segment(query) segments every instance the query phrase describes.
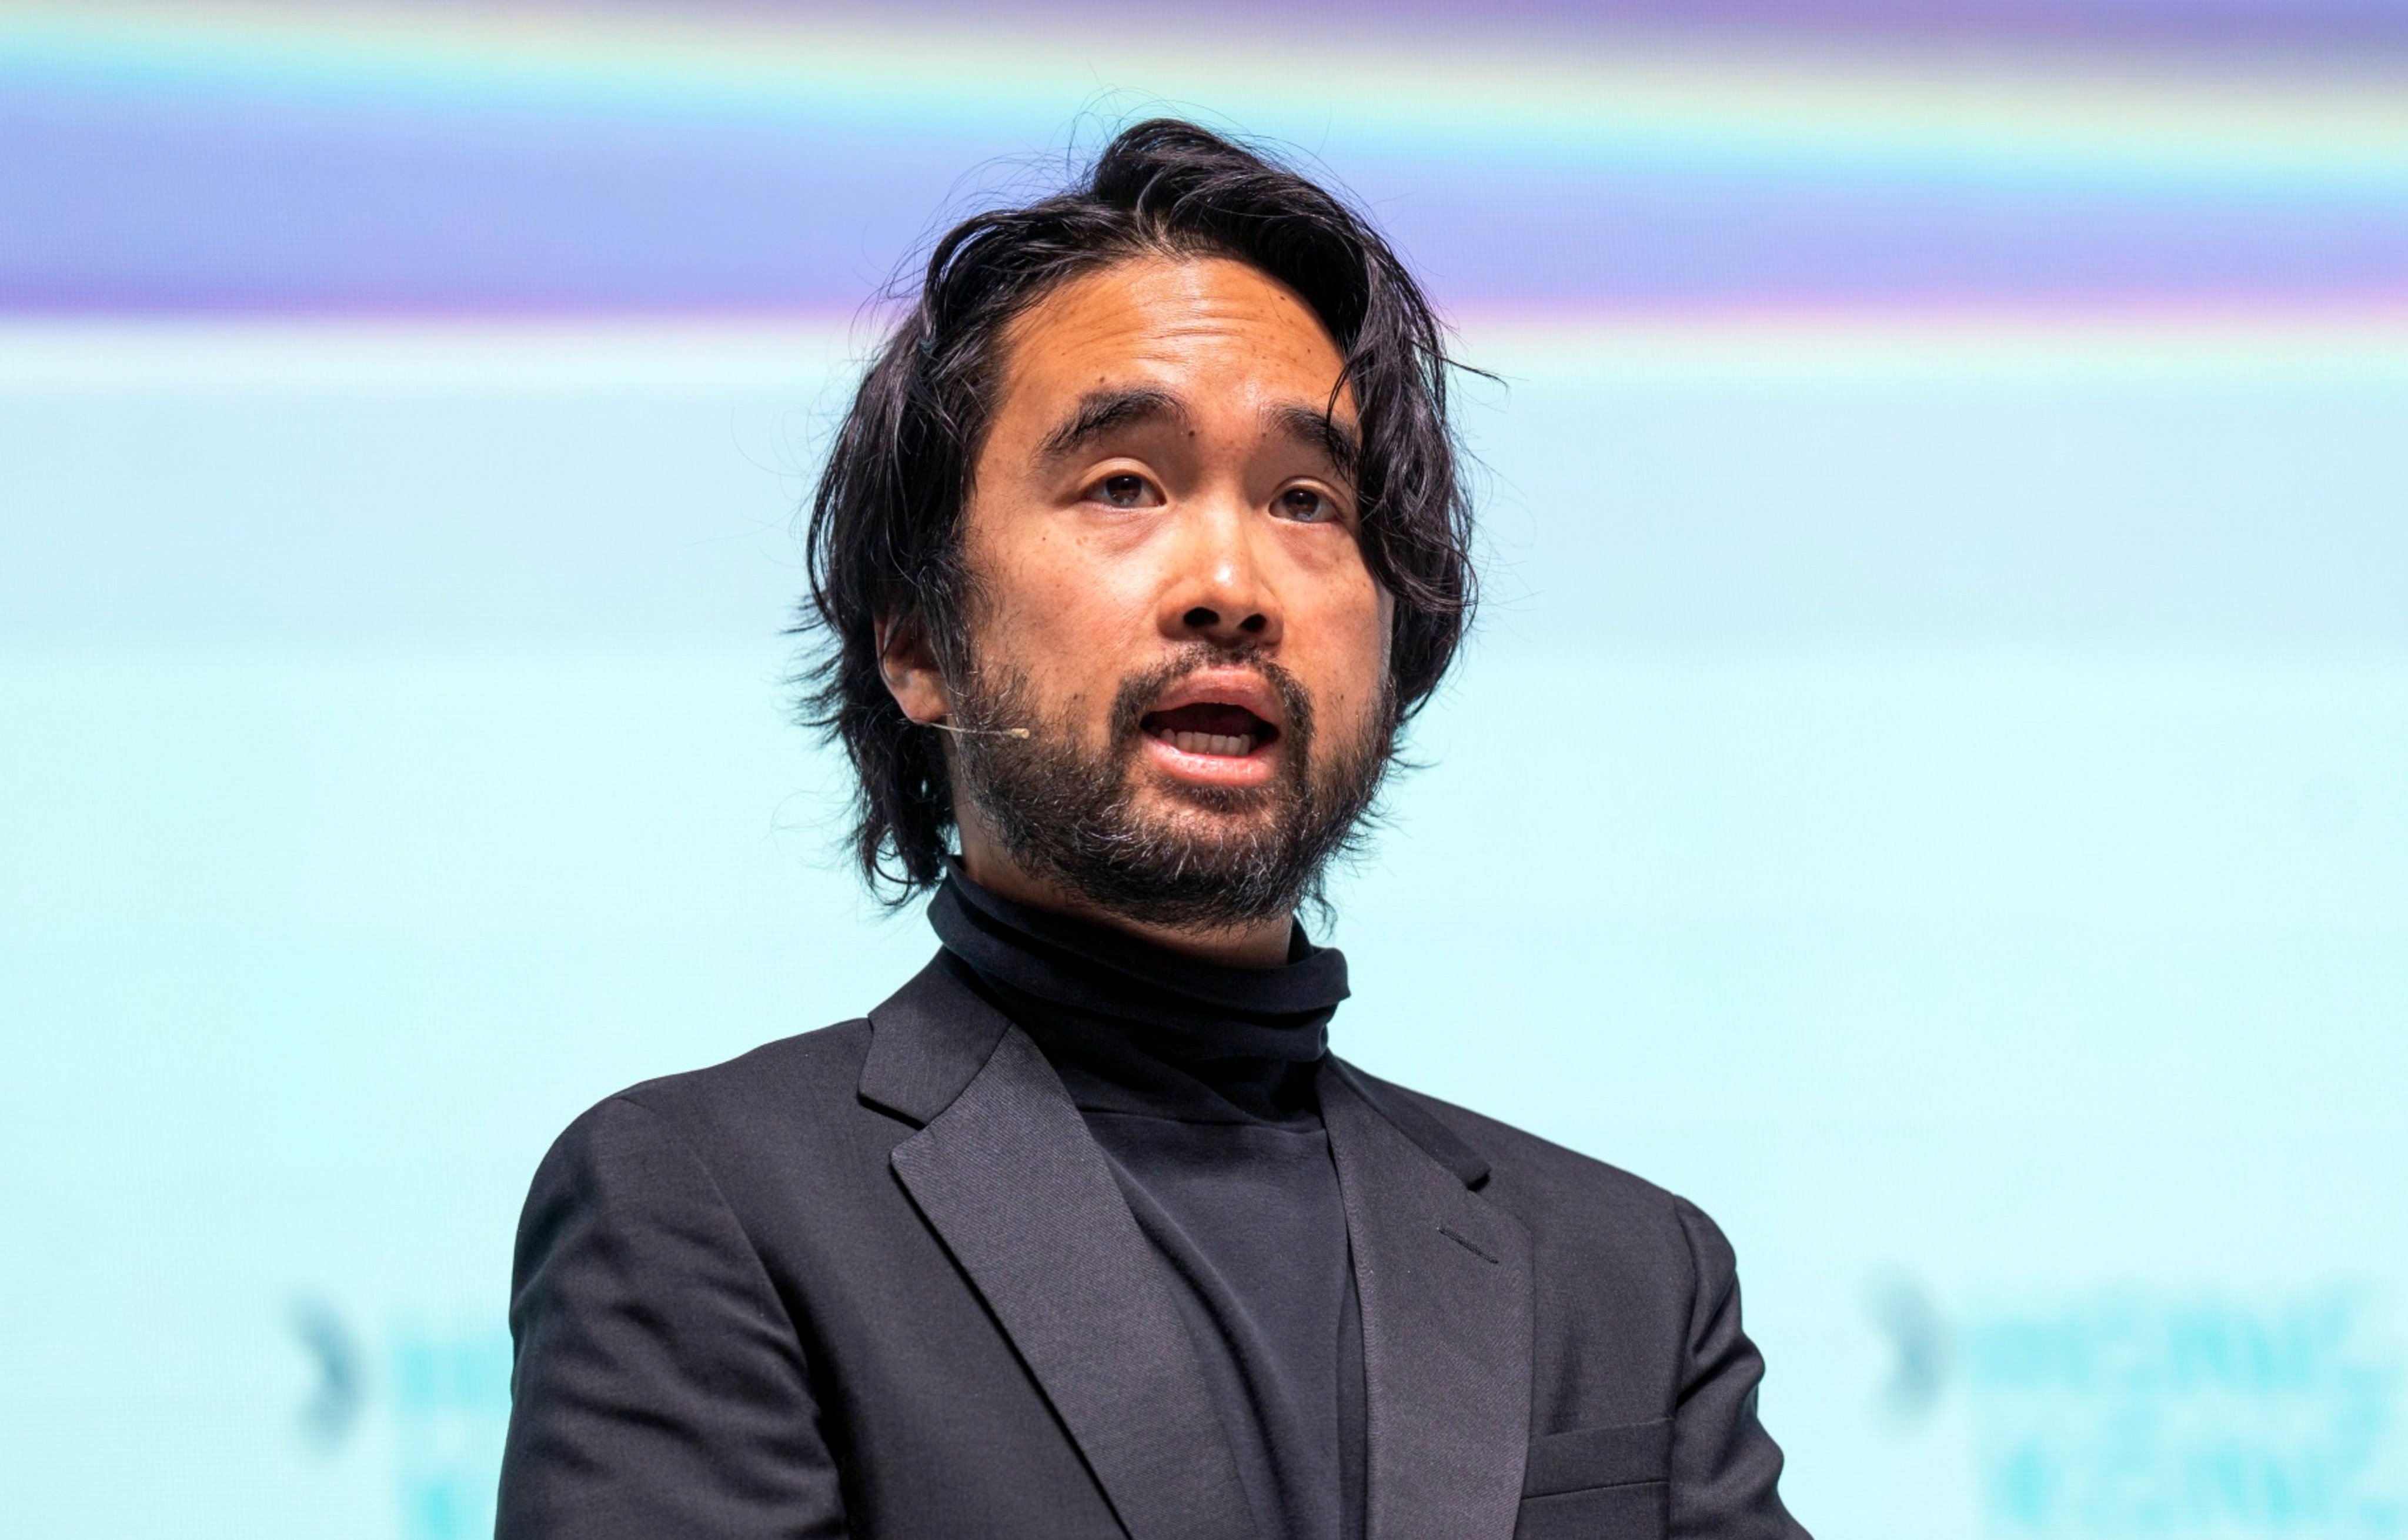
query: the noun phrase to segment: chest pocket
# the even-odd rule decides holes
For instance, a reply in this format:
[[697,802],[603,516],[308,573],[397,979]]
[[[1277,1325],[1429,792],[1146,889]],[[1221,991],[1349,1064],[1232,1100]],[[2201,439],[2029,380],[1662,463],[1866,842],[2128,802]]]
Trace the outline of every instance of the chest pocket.
[[1530,1442],[1515,1540],[1661,1540],[1667,1532],[1671,1419],[1664,1419],[1645,1422],[1574,1430],[1539,1436]]

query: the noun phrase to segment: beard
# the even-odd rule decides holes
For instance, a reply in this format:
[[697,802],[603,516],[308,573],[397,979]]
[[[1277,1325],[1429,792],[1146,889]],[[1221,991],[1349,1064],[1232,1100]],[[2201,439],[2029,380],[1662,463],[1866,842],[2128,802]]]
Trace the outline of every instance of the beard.
[[[970,658],[954,694],[953,765],[962,786],[1016,864],[1108,912],[1136,922],[1207,931],[1231,929],[1289,915],[1307,899],[1317,899],[1328,863],[1355,847],[1384,777],[1398,724],[1392,690],[1384,684],[1363,731],[1331,747],[1319,744],[1311,694],[1292,674],[1254,652],[1197,643],[1117,689],[1101,748],[1087,745],[1076,721],[1043,712],[1028,677],[1008,664]],[[1241,788],[1170,784],[1162,790],[1169,807],[1141,807],[1142,717],[1172,684],[1201,668],[1233,663],[1258,671],[1282,699],[1281,763],[1268,784]]]

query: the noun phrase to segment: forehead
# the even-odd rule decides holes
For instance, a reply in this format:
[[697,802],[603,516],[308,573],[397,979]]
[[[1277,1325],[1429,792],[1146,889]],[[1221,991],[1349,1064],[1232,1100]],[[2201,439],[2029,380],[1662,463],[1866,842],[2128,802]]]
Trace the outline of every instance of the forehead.
[[[1343,359],[1312,308],[1294,291],[1250,264],[1226,258],[1143,257],[1126,259],[1065,282],[1017,317],[1007,330],[1003,398],[997,419],[1049,411],[1102,385],[1143,383],[1166,386],[1207,410],[1217,399],[1250,398],[1232,405],[1294,397],[1320,407],[1342,375]],[[1351,407],[1351,398],[1340,395],[1341,412]]]

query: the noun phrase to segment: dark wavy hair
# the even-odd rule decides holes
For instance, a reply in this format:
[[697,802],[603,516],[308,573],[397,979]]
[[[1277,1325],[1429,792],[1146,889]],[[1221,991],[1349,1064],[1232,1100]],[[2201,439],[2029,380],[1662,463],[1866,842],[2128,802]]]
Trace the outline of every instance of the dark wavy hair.
[[858,777],[852,847],[867,882],[894,904],[940,880],[954,811],[940,735],[914,726],[882,681],[877,641],[881,623],[919,630],[950,677],[966,659],[969,578],[960,556],[960,517],[1001,382],[1005,330],[1013,319],[1065,281],[1118,261],[1148,255],[1226,257],[1247,263],[1300,294],[1338,346],[1356,405],[1361,444],[1355,473],[1364,554],[1371,573],[1396,598],[1390,680],[1399,725],[1429,698],[1457,649],[1471,610],[1470,506],[1447,411],[1448,359],[1441,327],[1416,282],[1380,235],[1347,204],[1272,158],[1184,121],[1155,118],[1118,133],[1070,188],[1025,206],[977,214],[938,240],[909,310],[876,351],[837,435],[811,503],[807,539],[810,592],[798,630],[819,645],[804,674],[803,720],[841,743]]

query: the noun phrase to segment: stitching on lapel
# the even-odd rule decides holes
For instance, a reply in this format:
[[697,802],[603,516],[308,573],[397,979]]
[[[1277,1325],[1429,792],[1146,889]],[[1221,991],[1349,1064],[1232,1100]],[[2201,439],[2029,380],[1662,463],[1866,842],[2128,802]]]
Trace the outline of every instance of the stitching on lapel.
[[1502,1259],[1493,1254],[1445,1223],[1437,1226],[1440,1233],[1454,1241],[1490,1265],[1501,1265]]

